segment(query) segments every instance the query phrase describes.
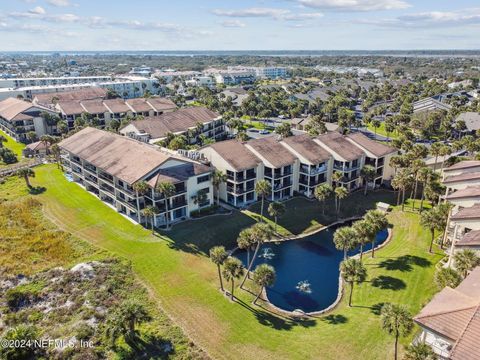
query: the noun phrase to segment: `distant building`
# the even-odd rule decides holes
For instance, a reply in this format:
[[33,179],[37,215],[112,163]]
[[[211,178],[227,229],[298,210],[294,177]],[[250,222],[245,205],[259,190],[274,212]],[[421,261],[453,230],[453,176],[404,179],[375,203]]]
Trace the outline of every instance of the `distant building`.
[[285,78],[289,75],[288,74],[287,68],[283,67],[256,67],[254,68],[256,77],[263,78],[268,78],[272,79],[279,78]]
[[414,113],[428,112],[433,111],[443,110],[444,111],[449,111],[451,108],[451,106],[447,104],[441,102],[432,98],[426,98],[421,100],[420,100],[413,103],[413,109]]
[[455,120],[455,122],[463,121],[465,123],[466,127],[464,133],[471,133],[472,135],[477,132],[480,128],[480,113],[476,112],[466,112],[459,114]]

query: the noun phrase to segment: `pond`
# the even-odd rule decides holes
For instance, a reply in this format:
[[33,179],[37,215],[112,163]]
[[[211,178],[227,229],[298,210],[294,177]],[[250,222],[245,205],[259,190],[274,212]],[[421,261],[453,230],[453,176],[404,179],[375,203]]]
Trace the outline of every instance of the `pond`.
[[[339,267],[343,257],[343,251],[336,250],[333,240],[333,235],[336,229],[334,226],[302,239],[273,243],[264,244],[261,249],[253,267],[262,263],[268,263],[275,268],[277,276],[276,282],[273,287],[267,289],[267,295],[270,302],[279,308],[289,311],[299,309],[305,312],[313,312],[325,309],[334,303],[338,295],[339,283]],[[388,230],[377,233],[376,246],[381,244],[388,238]],[[245,264],[248,258],[245,251],[240,251],[236,254]],[[359,249],[350,251],[349,255],[359,254]],[[364,247],[365,251],[371,249],[371,243]]]

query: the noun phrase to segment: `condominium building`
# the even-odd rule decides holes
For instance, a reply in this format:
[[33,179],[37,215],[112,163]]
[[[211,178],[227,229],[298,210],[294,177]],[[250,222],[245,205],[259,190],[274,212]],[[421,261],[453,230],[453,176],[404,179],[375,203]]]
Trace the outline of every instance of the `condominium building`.
[[28,87],[45,86],[68,85],[90,83],[105,82],[112,81],[112,76],[82,76],[80,77],[51,77],[29,78],[20,78],[0,79],[0,88],[12,88],[14,89]]
[[[68,175],[74,181],[99,198],[111,207],[133,221],[145,224],[151,224],[151,220],[142,216],[142,210],[148,206],[153,206],[157,209],[157,213],[153,219],[153,226],[163,226],[167,221],[171,223],[187,219],[191,216],[192,212],[213,204],[213,192],[211,180],[211,168],[203,164],[162,151],[150,145],[119,135],[94,128],[88,127],[59,142],[62,153],[61,157]],[[167,198],[156,190],[161,182],[167,182],[175,185],[175,194]],[[134,190],[135,184],[139,182],[146,182],[149,188],[147,192],[140,194]]]
[[258,78],[268,78],[272,79],[279,78],[286,78],[288,75],[287,68],[283,67],[254,67],[255,73]]
[[225,128],[223,119],[219,114],[204,107],[189,107],[155,116],[149,116],[142,120],[136,120],[118,131],[123,135],[145,142],[155,143],[165,139],[170,134],[181,135],[185,135],[191,144],[195,144],[201,135],[211,139],[222,139],[225,135]]
[[30,132],[34,132],[37,138],[43,135],[53,133],[55,129],[52,124],[48,124],[42,115],[42,113],[48,113],[52,115],[56,115],[56,113],[49,109],[39,105],[35,105],[27,101],[15,98],[8,98],[0,102],[0,129],[1,129],[17,141],[22,142],[29,142],[27,135]]
[[[336,132],[318,137],[311,137],[306,134],[279,139],[273,136],[244,142],[234,140],[224,141],[201,148],[199,152],[217,169],[227,174],[227,183],[221,186],[219,192],[220,199],[234,206],[242,207],[257,200],[255,189],[256,182],[260,180],[267,180],[271,185],[272,191],[268,198],[270,200],[281,200],[291,197],[296,193],[307,196],[312,197],[317,186],[324,183],[346,187],[350,192],[362,185],[360,172],[365,163],[365,159],[370,158],[369,162],[374,163],[378,175],[373,184],[379,186],[392,178],[393,172],[385,159],[397,152],[393,147],[377,148],[377,143],[370,139],[357,137],[356,141],[361,142],[363,147],[358,146],[355,141]],[[332,176],[335,171],[341,172],[343,176],[338,183],[332,183]]]

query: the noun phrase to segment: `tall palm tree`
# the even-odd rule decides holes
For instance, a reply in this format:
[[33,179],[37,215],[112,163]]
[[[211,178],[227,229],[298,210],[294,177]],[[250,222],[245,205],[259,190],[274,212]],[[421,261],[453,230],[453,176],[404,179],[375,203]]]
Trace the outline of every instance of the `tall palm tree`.
[[340,212],[341,206],[341,200],[348,196],[348,192],[346,188],[342,186],[335,188],[335,191],[334,189],[337,204],[337,208],[336,210],[337,212],[337,216]]
[[406,191],[410,184],[411,180],[411,176],[408,170],[409,169],[404,168],[399,170],[396,175],[393,179],[392,182],[392,186],[393,188],[398,190],[399,192],[397,198],[397,205],[401,204],[400,203],[400,194],[402,197],[402,211],[404,211],[405,197],[405,195]]
[[455,253],[454,258],[455,268],[461,273],[464,278],[467,276],[468,272],[480,264],[480,259],[476,252],[470,249],[466,249]]
[[31,184],[29,179],[32,177],[35,177],[35,172],[30,168],[25,168],[21,169],[16,172],[17,176],[24,179],[26,184],[28,188],[32,188]]
[[254,238],[255,234],[252,228],[246,228],[241,231],[237,239],[237,244],[240,249],[248,251],[247,252],[247,268],[250,264],[250,252],[253,247],[256,243]]
[[412,189],[412,197],[411,195],[412,201],[412,208],[414,211],[415,207],[415,203],[418,189],[419,175],[420,172],[423,167],[424,169],[426,165],[425,165],[424,161],[420,159],[416,159],[411,163],[410,168],[414,181],[414,185]]
[[261,264],[254,269],[253,279],[254,283],[260,287],[260,290],[257,295],[253,303],[256,304],[265,287],[267,286],[271,286],[275,283],[276,275],[275,269],[271,265],[265,264]]
[[231,282],[231,300],[234,301],[234,283],[235,279],[240,279],[244,272],[244,269],[242,263],[238,258],[234,257],[229,257],[224,261],[222,274],[226,280]]
[[437,360],[437,356],[430,346],[423,342],[419,342],[415,344],[410,344],[405,350],[405,354],[403,358],[405,360]]
[[166,210],[165,215],[166,227],[168,230],[169,226],[169,198],[176,194],[176,189],[175,187],[172,183],[168,182],[160,182],[156,187],[156,191],[164,196],[165,202],[165,208]]
[[154,232],[154,219],[156,215],[157,213],[158,215],[158,209],[154,206],[146,206],[141,212],[142,215],[148,219],[150,219],[151,225],[152,235]]
[[373,209],[368,211],[367,212],[364,217],[365,221],[367,222],[371,229],[370,235],[370,239],[372,243],[372,259],[375,255],[375,245],[376,237],[377,233],[384,229],[388,227],[388,221],[386,215],[382,212],[378,210]]
[[434,142],[431,146],[429,151],[431,155],[435,157],[434,169],[436,169],[437,165],[438,157],[441,155],[442,151],[443,143],[439,142]]
[[442,289],[447,286],[454,288],[458,286],[462,280],[461,275],[455,270],[449,267],[446,268],[442,267],[440,269],[436,271],[434,279],[435,282],[439,288],[440,289]]
[[394,359],[396,360],[398,357],[398,340],[400,336],[405,336],[409,334],[412,330],[413,326],[412,316],[405,307],[387,303],[382,307],[381,314],[382,328],[388,333],[395,336],[395,346]]
[[212,184],[214,187],[216,191],[217,206],[218,204],[219,206],[219,195],[220,195],[219,191],[220,186],[222,183],[226,183],[227,179],[227,177],[226,173],[224,173],[218,170],[215,170],[212,176]]
[[[138,181],[133,184],[133,189],[136,193],[137,208],[140,208],[140,202],[139,197],[146,195],[151,188],[150,187],[146,181],[140,180],[142,181]],[[139,217],[139,222],[141,223],[142,222],[141,215],[141,211]]]
[[341,172],[337,171],[335,171],[332,175],[332,183],[334,183],[336,188],[337,187],[339,186],[339,183],[343,177],[343,174]]
[[326,214],[325,213],[325,204],[326,200],[330,195],[333,191],[332,187],[328,184],[325,183],[320,185],[315,188],[314,193],[315,198],[319,201],[322,202],[322,215]]
[[421,213],[421,225],[429,230],[431,234],[431,240],[429,250],[430,253],[432,253],[432,249],[435,236],[435,230],[443,230],[445,222],[440,215],[439,210],[435,207]]
[[264,200],[271,192],[271,183],[266,180],[261,180],[256,183],[255,188],[255,192],[258,194],[256,195],[261,197],[261,221],[263,221],[264,204]]
[[421,198],[420,207],[419,211],[422,212],[423,210],[423,205],[425,198],[426,190],[430,185],[438,176],[432,168],[424,166],[424,167],[420,168],[418,175],[418,179],[422,184],[422,191]]
[[277,219],[285,214],[286,208],[284,204],[279,202],[273,202],[271,203],[270,203],[267,209],[268,212],[270,216],[274,217],[275,224],[274,229],[275,233],[277,229]]
[[376,174],[376,171],[374,167],[370,165],[365,165],[361,170],[360,174],[365,184],[364,191],[364,195],[367,195],[368,187],[368,183],[374,179]]
[[254,253],[250,262],[248,265],[247,272],[240,286],[242,288],[253,265],[257,256],[259,250],[262,244],[273,236],[273,232],[269,224],[263,223],[255,223],[251,228],[252,233],[251,235],[253,240],[256,245]]
[[219,279],[221,290],[223,293],[224,289],[223,284],[220,267],[225,261],[228,257],[228,254],[224,246],[216,246],[212,248],[211,248],[209,252],[210,258],[211,260],[217,267]]
[[452,150],[450,146],[445,144],[441,147],[440,151],[440,155],[443,156],[441,168],[441,175],[443,175],[443,170],[446,159],[446,156],[451,154],[452,152]]
[[349,307],[353,306],[352,305],[352,298],[354,286],[354,283],[360,283],[366,280],[367,275],[367,271],[365,267],[360,260],[354,258],[350,258],[343,261],[340,266],[341,275],[344,281],[350,284],[349,304],[348,302]]
[[371,240],[373,230],[371,225],[370,225],[368,221],[364,220],[358,220],[352,224],[352,229],[354,230],[355,234],[356,244],[360,245],[360,261],[362,261],[363,255],[363,248],[365,244]]
[[341,227],[336,230],[333,237],[335,246],[338,250],[342,250],[344,253],[344,261],[347,257],[347,252],[355,248],[356,242],[356,234],[355,230],[351,227],[345,226],[346,227]]
[[107,319],[107,335],[109,336],[112,346],[122,334],[127,342],[132,341],[135,335],[135,326],[137,325],[151,320],[151,317],[145,307],[140,303],[132,301],[127,301],[119,306]]

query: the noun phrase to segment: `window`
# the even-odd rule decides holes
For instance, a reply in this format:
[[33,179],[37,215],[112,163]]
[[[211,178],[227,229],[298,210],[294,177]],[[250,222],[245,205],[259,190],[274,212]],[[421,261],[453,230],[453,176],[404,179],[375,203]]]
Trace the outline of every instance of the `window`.
[[207,175],[199,176],[197,179],[197,184],[198,184],[209,181],[210,180],[210,176],[208,173]]

